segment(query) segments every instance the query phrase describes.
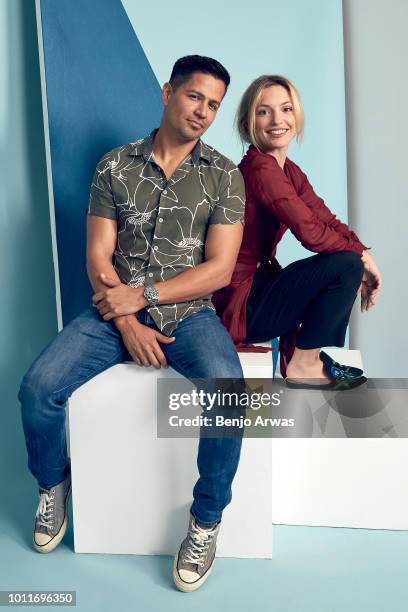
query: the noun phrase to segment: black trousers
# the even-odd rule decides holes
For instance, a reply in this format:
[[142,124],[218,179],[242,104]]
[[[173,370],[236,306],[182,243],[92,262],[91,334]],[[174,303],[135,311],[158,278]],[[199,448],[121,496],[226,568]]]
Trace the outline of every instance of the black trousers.
[[250,343],[266,341],[290,332],[301,323],[301,328],[297,336],[296,346],[301,349],[319,348],[325,346],[344,346],[345,335],[351,312],[362,278],[364,267],[360,257],[352,251],[344,251],[327,254],[319,254],[294,262],[274,275],[265,267],[260,266],[256,272],[247,305],[247,334],[246,341]]

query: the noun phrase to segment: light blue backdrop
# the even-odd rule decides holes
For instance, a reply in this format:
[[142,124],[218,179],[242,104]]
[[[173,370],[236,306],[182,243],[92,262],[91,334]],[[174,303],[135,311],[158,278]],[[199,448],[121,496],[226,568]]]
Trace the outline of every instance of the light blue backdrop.
[[[289,155],[304,169],[315,188],[335,214],[347,222],[347,185],[342,4],[341,0],[260,0],[252,3],[227,0],[203,6],[181,0],[171,3],[161,0],[150,3],[121,0],[160,85],[168,80],[174,61],[180,56],[196,53],[214,57],[223,63],[230,72],[232,80],[230,88],[214,124],[205,135],[204,139],[237,162],[241,159],[242,148],[232,128],[238,100],[251,80],[263,73],[281,73],[293,80],[301,92],[306,112],[306,131],[302,146],[293,145]],[[284,240],[278,252],[278,258],[283,264],[311,254],[292,238]]]
[[[242,148],[233,129],[233,121],[239,98],[252,79],[263,73],[280,73],[288,76],[296,83],[303,97],[306,113],[306,135],[301,149],[294,142],[290,154],[305,170],[316,190],[341,219],[347,220],[344,70],[341,0],[288,0],[283,5],[277,0],[259,0],[249,12],[232,0],[202,9],[180,1],[170,5],[164,0],[149,4],[125,0],[86,0],[79,13],[70,0],[38,0],[41,7],[51,160],[63,321],[66,323],[89,303],[91,291],[85,272],[85,210],[93,170],[97,161],[107,150],[148,133],[161,119],[160,85],[168,79],[175,60],[182,55],[198,53],[215,57],[225,64],[232,76],[232,84],[217,120],[204,138],[238,163],[242,155]],[[289,233],[277,252],[282,264],[310,255]]]
[[[193,608],[200,612],[216,606],[215,602],[229,602],[236,612],[263,609],[343,612],[348,609],[364,612],[406,612],[406,534],[399,532],[292,527],[276,527],[276,547],[279,553],[273,564],[221,558],[213,582],[194,595],[194,602],[172,589],[170,577],[171,560],[167,558],[93,555],[73,555],[72,530],[52,555],[38,555],[31,546],[33,518],[38,498],[34,480],[27,470],[24,443],[16,394],[22,374],[44,345],[55,335],[57,327],[48,202],[34,4],[29,0],[0,0],[0,186],[2,197],[0,213],[0,272],[3,290],[0,305],[0,332],[1,342],[0,479],[3,485],[0,509],[0,546],[3,562],[0,582],[2,589],[78,589],[78,608],[81,612],[150,609],[184,612]],[[313,16],[326,28],[320,35],[334,37],[326,49],[340,43],[341,32],[332,32],[323,6],[322,13]],[[335,107],[319,108],[315,114],[327,112],[327,142],[331,142],[330,134],[337,131]],[[324,159],[316,163],[312,178],[322,193],[330,179],[318,167],[326,168]],[[356,36],[366,35],[370,26],[358,14],[355,24]],[[339,149],[330,149],[330,158],[339,160],[339,178],[345,179]],[[304,152],[313,136],[311,109],[307,108],[308,129]],[[388,10],[385,3],[374,21],[379,32],[382,17]],[[362,50],[368,52],[374,49],[374,34],[370,31],[373,42]],[[375,64],[371,63],[371,83],[374,87]],[[385,35],[391,49],[392,28]],[[169,67],[173,59],[173,49],[167,52]],[[234,576],[234,595],[227,575]],[[359,174],[361,180],[371,178],[363,172]],[[343,127],[342,109],[337,119]],[[369,127],[364,126],[364,136],[369,136]],[[338,4],[329,0],[326,5]],[[304,3],[312,7],[312,0]],[[331,76],[324,73],[322,80]]]

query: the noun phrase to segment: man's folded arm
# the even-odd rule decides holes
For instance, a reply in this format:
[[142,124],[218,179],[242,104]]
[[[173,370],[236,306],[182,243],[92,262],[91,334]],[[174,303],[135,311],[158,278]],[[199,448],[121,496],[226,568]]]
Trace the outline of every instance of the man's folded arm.
[[[113,265],[112,260],[117,240],[117,223],[115,219],[88,214],[87,219],[87,271],[89,279],[95,293],[106,290],[106,286],[100,279],[101,272],[113,280],[121,281]],[[114,321],[119,330],[126,319],[134,319],[134,315],[123,315],[115,318]]]

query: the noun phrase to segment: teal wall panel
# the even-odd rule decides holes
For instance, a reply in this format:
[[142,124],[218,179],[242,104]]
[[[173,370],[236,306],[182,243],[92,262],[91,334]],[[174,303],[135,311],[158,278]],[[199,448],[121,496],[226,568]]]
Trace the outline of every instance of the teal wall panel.
[[[21,516],[23,507],[28,506],[30,513],[30,528],[37,491],[26,486],[33,481],[28,469],[17,393],[22,376],[36,356],[57,332],[57,320],[45,156],[36,24],[34,3],[26,0],[0,1],[0,251],[1,298],[0,303],[0,481],[2,485],[2,501],[0,505],[0,523],[2,528],[7,523],[11,529]],[[15,528],[21,538],[22,523]]]
[[102,156],[114,147],[136,140],[152,130],[160,119],[162,107],[159,85],[127,17],[120,0],[57,0],[40,0],[50,147],[50,155],[54,201],[62,314],[63,324],[67,323],[91,302],[92,290],[85,271],[86,211],[92,177],[97,163]]

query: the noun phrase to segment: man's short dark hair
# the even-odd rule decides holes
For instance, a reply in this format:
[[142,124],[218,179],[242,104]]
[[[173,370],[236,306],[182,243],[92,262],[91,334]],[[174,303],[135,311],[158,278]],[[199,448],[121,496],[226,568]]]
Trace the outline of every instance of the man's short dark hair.
[[223,81],[225,85],[225,89],[226,91],[230,83],[230,76],[228,72],[221,63],[214,59],[209,57],[197,55],[188,55],[177,60],[173,67],[169,81],[173,88],[176,89],[182,84],[189,79],[193,73],[198,72],[211,75],[215,78]]

